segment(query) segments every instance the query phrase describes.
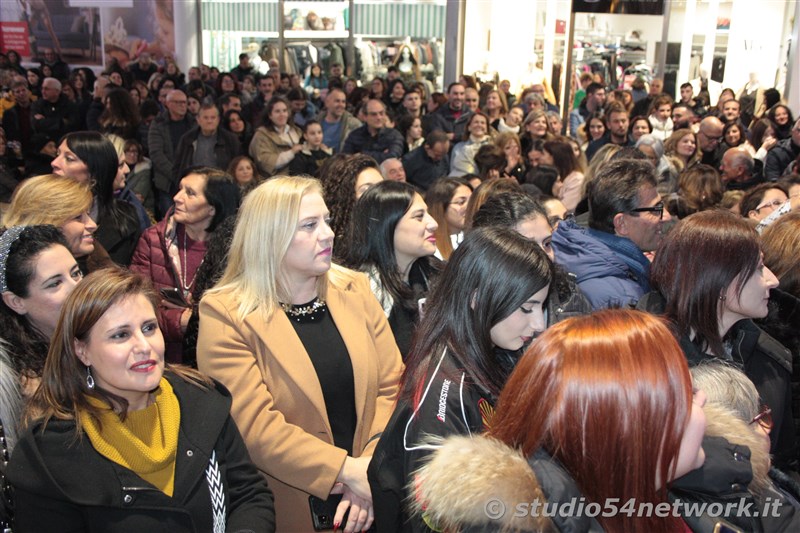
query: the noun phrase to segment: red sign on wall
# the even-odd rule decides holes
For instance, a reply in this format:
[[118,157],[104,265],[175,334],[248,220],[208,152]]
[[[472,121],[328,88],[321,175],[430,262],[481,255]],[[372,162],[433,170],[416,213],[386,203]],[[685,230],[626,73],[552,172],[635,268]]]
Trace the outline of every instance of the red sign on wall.
[[0,49],[3,53],[11,49],[16,51],[22,56],[30,56],[30,51],[29,32],[28,25],[24,22],[10,22],[4,21],[0,23]]

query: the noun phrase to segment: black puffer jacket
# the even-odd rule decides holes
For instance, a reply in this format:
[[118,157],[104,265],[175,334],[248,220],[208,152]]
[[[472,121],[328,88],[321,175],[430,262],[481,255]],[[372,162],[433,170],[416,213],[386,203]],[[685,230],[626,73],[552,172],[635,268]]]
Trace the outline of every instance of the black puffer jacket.
[[[792,354],[792,373],[791,384],[792,410],[794,418],[796,445],[800,443],[800,299],[788,292],[777,288],[770,291],[769,313],[766,318],[756,321],[757,325],[787,348]],[[792,470],[799,470],[800,464],[794,463]],[[798,457],[794,457],[796,462]]]
[[[755,385],[762,401],[772,409],[774,424],[770,435],[775,466],[782,470],[788,470],[792,468],[796,458],[794,421],[792,415],[791,379],[792,375],[792,357],[790,352],[776,340],[758,327],[751,319],[737,321],[725,337],[731,347],[731,362],[735,363]],[[690,366],[713,357],[702,350],[685,336],[678,339]],[[657,292],[651,292],[641,299],[637,308],[656,314],[663,314],[666,300]]]

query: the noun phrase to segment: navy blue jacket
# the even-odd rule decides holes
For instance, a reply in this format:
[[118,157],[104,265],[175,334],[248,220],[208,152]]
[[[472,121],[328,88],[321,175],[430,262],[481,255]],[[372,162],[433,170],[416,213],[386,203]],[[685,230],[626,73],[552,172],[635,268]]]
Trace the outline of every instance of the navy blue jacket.
[[579,226],[576,221],[562,221],[553,235],[552,244],[555,251],[556,262],[575,275],[578,286],[589,301],[594,309],[599,309],[618,306],[635,306],[639,299],[650,290],[649,281],[650,262],[630,239]]

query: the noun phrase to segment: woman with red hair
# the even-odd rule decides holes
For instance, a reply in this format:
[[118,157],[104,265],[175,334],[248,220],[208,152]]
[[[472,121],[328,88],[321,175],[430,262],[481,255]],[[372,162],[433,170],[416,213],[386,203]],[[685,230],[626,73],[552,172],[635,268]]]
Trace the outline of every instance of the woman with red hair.
[[[705,429],[704,393],[693,390],[687,363],[675,338],[661,320],[638,311],[608,310],[563,321],[548,329],[524,354],[501,392],[487,437],[447,441],[418,476],[415,506],[422,511],[427,522],[448,530],[466,527],[495,530],[622,531],[674,532],[687,530],[680,517],[672,514],[667,492],[671,481],[701,466],[706,458],[701,445]],[[636,516],[640,505],[667,504],[671,511],[664,515]],[[565,505],[563,513],[544,515],[542,506],[537,510],[532,503]],[[609,512],[609,501],[619,509],[632,498],[636,507],[629,512]],[[585,511],[566,510],[571,500],[583,503]],[[592,510],[597,503],[604,511],[596,514]],[[480,484],[471,480],[480,475]]]

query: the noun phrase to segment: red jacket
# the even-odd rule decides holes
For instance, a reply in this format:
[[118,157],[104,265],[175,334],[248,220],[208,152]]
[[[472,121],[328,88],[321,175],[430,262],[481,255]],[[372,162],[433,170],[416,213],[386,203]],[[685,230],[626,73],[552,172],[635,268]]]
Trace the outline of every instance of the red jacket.
[[[180,272],[181,264],[179,259],[176,239],[177,231],[171,213],[161,221],[147,229],[140,238],[131,262],[131,270],[151,279],[157,291],[163,288],[181,288]],[[183,310],[160,305],[158,309],[159,326],[163,333],[166,345],[165,357],[167,362],[176,363],[182,362],[182,345],[183,333],[180,326],[180,320]],[[187,253],[187,258],[190,264],[199,264],[205,252],[190,248]]]

